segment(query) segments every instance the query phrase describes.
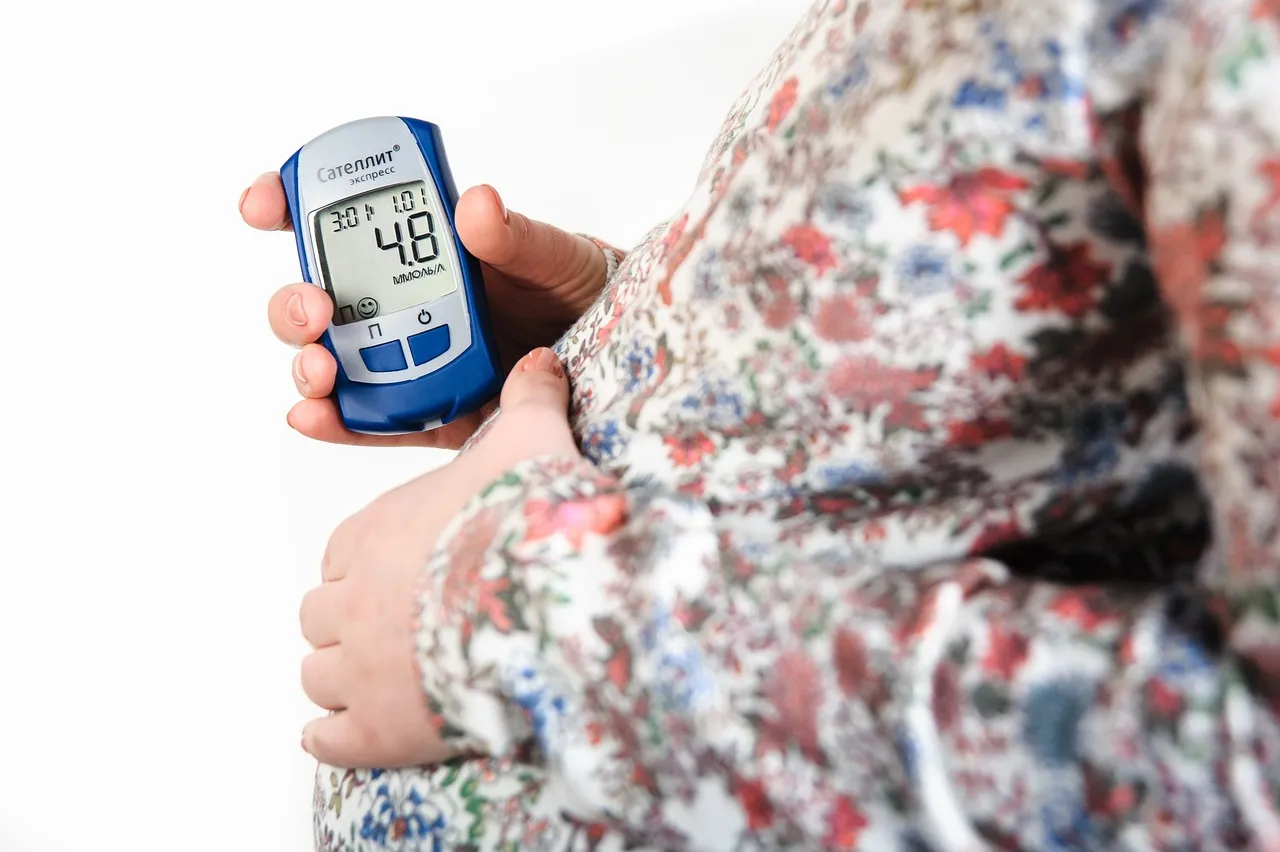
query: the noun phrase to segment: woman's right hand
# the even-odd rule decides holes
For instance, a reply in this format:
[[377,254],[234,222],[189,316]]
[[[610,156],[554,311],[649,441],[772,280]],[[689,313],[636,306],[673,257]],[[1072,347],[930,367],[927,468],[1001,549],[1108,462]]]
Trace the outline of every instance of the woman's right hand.
[[[478,186],[461,195],[455,216],[458,234],[465,247],[481,262],[490,315],[504,369],[508,372],[518,359],[535,348],[552,345],[597,297],[605,281],[607,263],[602,249],[586,238],[508,211],[495,190],[487,186]],[[300,349],[293,362],[293,378],[302,398],[288,413],[288,423],[301,434],[326,442],[372,446],[411,445],[456,449],[462,445],[497,403],[496,398],[483,409],[431,432],[396,436],[373,436],[354,433],[344,427],[331,394],[336,374],[336,360],[318,341],[332,318],[332,300],[322,288],[298,282],[279,289],[268,302],[270,328],[281,341]],[[261,230],[293,230],[279,173],[267,173],[256,179],[240,198],[240,213],[246,224]]]

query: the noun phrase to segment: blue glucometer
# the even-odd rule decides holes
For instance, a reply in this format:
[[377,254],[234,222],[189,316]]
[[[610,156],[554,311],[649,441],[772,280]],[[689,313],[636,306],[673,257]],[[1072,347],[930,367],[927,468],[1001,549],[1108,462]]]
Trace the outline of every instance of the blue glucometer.
[[351,431],[369,434],[402,434],[432,430],[478,408],[498,394],[503,374],[489,324],[480,266],[457,238],[453,219],[458,196],[437,125],[402,117],[375,117],[340,125],[305,144],[280,168],[304,280],[324,288],[333,299],[333,318],[322,339],[338,364],[334,394],[342,420]]

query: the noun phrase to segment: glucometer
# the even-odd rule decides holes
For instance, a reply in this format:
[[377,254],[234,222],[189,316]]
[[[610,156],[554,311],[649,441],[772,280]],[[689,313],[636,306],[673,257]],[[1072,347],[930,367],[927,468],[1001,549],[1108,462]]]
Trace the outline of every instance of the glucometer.
[[349,430],[369,434],[405,434],[437,428],[479,408],[498,393],[503,375],[489,323],[480,265],[456,236],[454,213],[458,197],[437,125],[402,117],[377,117],[350,122],[330,130],[303,145],[280,169],[304,280],[326,289],[333,301],[333,318],[321,341],[338,362],[334,394],[342,420]]

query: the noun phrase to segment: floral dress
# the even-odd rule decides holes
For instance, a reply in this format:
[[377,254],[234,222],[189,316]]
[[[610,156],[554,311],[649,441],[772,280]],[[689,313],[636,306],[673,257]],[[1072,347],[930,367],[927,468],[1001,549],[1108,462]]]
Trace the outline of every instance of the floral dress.
[[585,460],[531,459],[488,485],[446,530],[423,574],[416,637],[424,690],[445,736],[471,757],[414,771],[318,770],[315,836],[321,850],[566,849],[755,850],[1280,849],[1280,2],[1276,0],[825,0],[814,5],[728,114],[683,208],[617,263],[599,300],[557,344],[572,381],[571,421]]

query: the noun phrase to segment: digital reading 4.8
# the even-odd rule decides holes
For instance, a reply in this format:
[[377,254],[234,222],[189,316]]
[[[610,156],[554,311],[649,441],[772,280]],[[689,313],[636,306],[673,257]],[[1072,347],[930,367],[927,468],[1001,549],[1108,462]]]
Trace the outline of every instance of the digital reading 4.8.
[[321,275],[335,302],[334,325],[342,325],[391,313],[454,293],[460,282],[449,248],[452,237],[447,223],[424,181],[413,181],[353,197],[320,210],[313,219]]

